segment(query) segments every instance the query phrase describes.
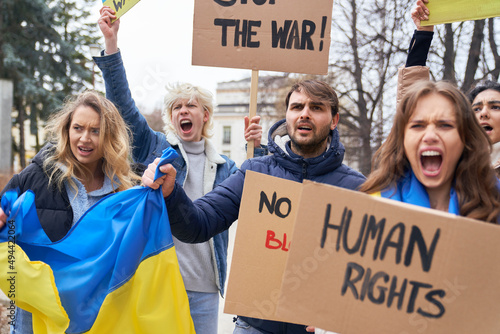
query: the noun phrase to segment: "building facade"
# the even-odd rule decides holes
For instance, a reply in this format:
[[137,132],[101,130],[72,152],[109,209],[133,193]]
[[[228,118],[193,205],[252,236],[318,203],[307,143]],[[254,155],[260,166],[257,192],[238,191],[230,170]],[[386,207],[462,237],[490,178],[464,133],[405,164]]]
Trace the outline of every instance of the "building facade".
[[[216,105],[214,113],[214,135],[212,138],[218,152],[228,156],[240,166],[247,157],[246,148],[246,142],[244,136],[244,116],[249,116],[249,108],[251,79],[248,78],[237,81],[222,82],[217,84],[216,99]],[[263,128],[262,144],[267,144],[267,139],[269,128],[278,120],[284,118],[285,113],[284,98],[281,98],[282,94],[282,90],[286,87],[287,78],[276,76],[259,77],[259,88],[257,96],[257,115],[261,117],[261,124]]]

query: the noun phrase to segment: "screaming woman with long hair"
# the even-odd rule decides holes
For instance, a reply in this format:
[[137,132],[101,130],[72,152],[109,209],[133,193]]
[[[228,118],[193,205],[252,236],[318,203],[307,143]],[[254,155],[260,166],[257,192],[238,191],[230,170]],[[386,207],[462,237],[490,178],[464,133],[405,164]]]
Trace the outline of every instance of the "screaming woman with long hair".
[[399,104],[392,129],[386,140],[374,155],[372,172],[359,190],[369,193],[379,193],[384,197],[452,213],[466,217],[497,224],[500,211],[500,197],[497,178],[490,162],[491,145],[487,135],[481,127],[466,96],[450,83],[442,82],[419,81],[410,87]]

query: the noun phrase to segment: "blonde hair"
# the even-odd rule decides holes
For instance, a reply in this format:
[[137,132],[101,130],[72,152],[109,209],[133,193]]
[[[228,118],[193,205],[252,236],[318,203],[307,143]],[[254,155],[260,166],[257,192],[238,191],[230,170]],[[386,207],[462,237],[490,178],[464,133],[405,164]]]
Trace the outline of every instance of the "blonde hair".
[[209,138],[213,135],[212,131],[213,127],[213,95],[206,89],[187,83],[175,83],[166,87],[167,91],[167,94],[164,99],[164,107],[165,109],[162,118],[165,124],[164,130],[176,132],[171,121],[172,115],[172,108],[175,102],[180,99],[191,101],[197,101],[203,109],[204,111],[208,111],[209,116],[202,129],[202,137]]
[[498,181],[490,162],[490,156],[491,146],[489,138],[478,122],[467,98],[459,89],[447,82],[442,82],[419,81],[412,85],[403,97],[396,113],[391,131],[386,140],[374,155],[372,162],[372,171],[359,191],[371,193],[385,190],[390,187],[395,187],[397,183],[411,167],[404,151],[404,140],[405,128],[416,108],[418,101],[423,97],[433,93],[446,97],[454,106],[458,132],[461,140],[464,144],[464,149],[455,169],[455,187],[460,207],[460,215],[489,222],[496,223],[500,213],[500,194],[496,186]]
[[[49,177],[49,184],[56,184],[60,190],[65,180],[77,193],[78,189],[71,177],[77,175],[85,180],[89,180],[93,178],[91,171],[77,160],[71,150],[69,138],[69,131],[75,110],[81,106],[90,107],[100,115],[99,146],[103,153],[102,164],[103,173],[110,179],[116,191],[123,191],[135,185],[141,179],[132,172],[130,164],[130,143],[131,133],[117,109],[112,102],[108,100],[101,94],[91,89],[78,95],[67,98],[60,111],[50,117],[46,127],[48,134],[48,140],[54,144],[51,151],[44,163],[44,169]],[[68,168],[64,172],[56,167],[59,163],[64,165]]]

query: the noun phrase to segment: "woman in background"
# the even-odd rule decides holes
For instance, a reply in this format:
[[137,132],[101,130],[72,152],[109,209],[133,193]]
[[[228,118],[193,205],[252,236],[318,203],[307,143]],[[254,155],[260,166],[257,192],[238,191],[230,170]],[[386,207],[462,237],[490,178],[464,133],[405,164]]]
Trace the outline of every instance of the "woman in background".
[[468,96],[475,114],[480,124],[491,140],[492,144],[492,150],[490,156],[492,165],[496,172],[497,176],[500,176],[500,84],[492,81],[487,81],[478,85],[470,91],[469,90]]

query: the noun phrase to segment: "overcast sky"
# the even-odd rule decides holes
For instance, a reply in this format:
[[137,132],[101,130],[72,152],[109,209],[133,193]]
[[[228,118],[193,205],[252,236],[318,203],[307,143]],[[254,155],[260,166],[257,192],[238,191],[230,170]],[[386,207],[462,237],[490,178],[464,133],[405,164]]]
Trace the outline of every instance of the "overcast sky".
[[[161,102],[165,91],[164,87],[167,83],[180,82],[187,82],[207,88],[215,95],[217,82],[234,80],[238,80],[251,75],[251,70],[214,67],[196,66],[191,65],[194,0],[142,0],[121,18],[118,45],[121,50],[133,96],[137,104],[147,109],[152,109],[154,105]],[[99,17],[100,2],[94,9],[96,25]]]

